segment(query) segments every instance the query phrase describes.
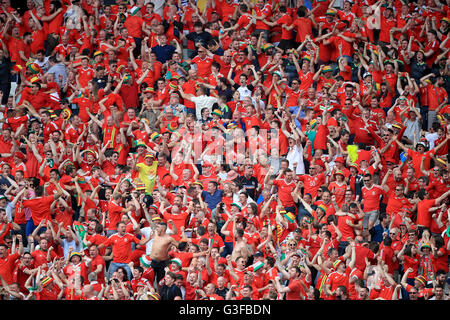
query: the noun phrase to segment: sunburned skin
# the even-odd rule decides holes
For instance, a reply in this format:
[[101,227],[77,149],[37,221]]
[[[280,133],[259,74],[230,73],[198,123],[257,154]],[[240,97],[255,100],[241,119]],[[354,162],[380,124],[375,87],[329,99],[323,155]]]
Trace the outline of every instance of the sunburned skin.
[[166,227],[159,224],[157,227],[153,242],[152,250],[150,256],[152,260],[164,261],[170,259],[168,253],[172,244],[176,244],[176,241],[170,236],[166,234]]

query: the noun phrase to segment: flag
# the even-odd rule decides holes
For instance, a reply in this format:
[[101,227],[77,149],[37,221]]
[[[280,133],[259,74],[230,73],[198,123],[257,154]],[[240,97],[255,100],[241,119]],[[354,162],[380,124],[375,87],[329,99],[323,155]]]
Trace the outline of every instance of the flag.
[[256,203],[259,204],[263,202],[264,200],[264,196],[263,198],[262,192],[259,197],[260,198],[258,198]]
[[400,153],[400,159],[402,163],[405,161],[406,161],[407,155],[406,157],[405,152],[401,152],[403,153]]
[[87,247],[82,240],[83,240],[84,237],[87,231],[83,225],[81,225],[81,223],[77,221],[76,220],[73,224],[74,230],[75,228],[75,233],[77,234],[81,241],[83,248],[83,250],[87,249]]
[[356,145],[348,145],[347,147],[347,151],[350,157],[350,159],[353,163],[357,163],[356,162],[358,158],[358,146]]
[[50,94],[50,99],[58,103],[60,102],[60,98],[58,93],[56,92],[54,92]]

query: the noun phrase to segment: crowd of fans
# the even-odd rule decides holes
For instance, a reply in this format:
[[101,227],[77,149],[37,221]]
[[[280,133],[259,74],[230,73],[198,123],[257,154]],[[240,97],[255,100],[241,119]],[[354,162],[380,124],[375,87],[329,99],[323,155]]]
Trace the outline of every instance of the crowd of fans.
[[0,171],[0,298],[9,300],[447,300],[449,295],[450,205],[449,138],[450,106],[448,102],[450,64],[448,35],[450,24],[450,0],[364,0],[197,0],[129,0],[28,0],[25,7],[11,6],[9,0],[0,3]]

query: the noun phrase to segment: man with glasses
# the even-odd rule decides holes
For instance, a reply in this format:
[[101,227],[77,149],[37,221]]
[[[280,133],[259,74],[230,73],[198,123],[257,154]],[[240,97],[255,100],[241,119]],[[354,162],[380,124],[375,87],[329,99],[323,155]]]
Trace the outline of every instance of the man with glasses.
[[299,78],[294,78],[291,83],[291,87],[286,86],[285,88],[286,100],[286,106],[293,115],[297,114],[299,107],[298,108],[299,103],[299,99],[301,98],[303,92],[299,90],[300,82]]
[[207,55],[207,51],[203,45],[199,44],[197,45],[198,49],[197,48],[198,55],[194,57],[191,61],[191,65],[195,65],[197,71],[197,75],[200,79],[204,79],[206,82],[209,77],[211,73],[211,67],[214,60]]
[[373,139],[377,142],[379,151],[382,155],[382,162],[383,166],[388,166],[391,170],[393,165],[395,165],[398,161],[394,160],[399,158],[399,150],[398,146],[394,142],[394,133],[392,129],[389,129],[383,132],[381,136],[376,133],[372,126],[368,126],[369,133],[370,133]]
[[408,268],[405,272],[401,280],[401,284],[404,289],[408,292],[410,300],[423,300],[424,298],[428,298],[435,294],[435,288],[426,288],[427,282],[424,276],[419,275],[414,278],[414,286],[407,283],[406,280],[408,276],[413,270],[412,268]]

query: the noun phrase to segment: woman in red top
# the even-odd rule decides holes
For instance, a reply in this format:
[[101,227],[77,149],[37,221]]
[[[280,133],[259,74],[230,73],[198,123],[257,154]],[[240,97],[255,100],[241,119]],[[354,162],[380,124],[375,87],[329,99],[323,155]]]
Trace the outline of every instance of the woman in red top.
[[404,271],[410,268],[414,271],[409,274],[407,279],[407,283],[414,286],[414,278],[416,277],[419,264],[419,257],[416,245],[407,240],[401,251],[397,255],[398,259],[402,262]]

